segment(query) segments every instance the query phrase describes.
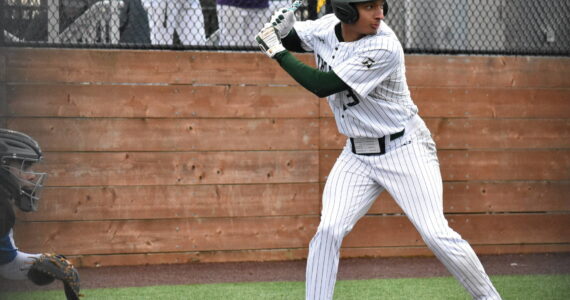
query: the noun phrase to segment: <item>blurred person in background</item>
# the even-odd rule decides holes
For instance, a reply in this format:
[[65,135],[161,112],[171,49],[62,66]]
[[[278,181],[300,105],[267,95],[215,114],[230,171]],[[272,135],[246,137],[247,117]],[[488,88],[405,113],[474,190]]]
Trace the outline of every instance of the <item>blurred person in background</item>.
[[257,32],[262,28],[264,23],[268,21],[272,13],[269,7],[269,0],[217,0],[217,11],[219,31],[219,46],[253,46],[257,47],[257,43],[254,38]]
[[[36,11],[33,18],[27,22],[22,23],[25,27],[20,34],[13,34],[15,41],[29,41],[48,42],[48,22],[59,22],[58,31],[60,35],[67,29],[74,25],[78,26],[78,35],[74,37],[73,41],[82,39],[82,34],[89,31],[91,26],[98,26],[100,17],[107,12],[107,10],[97,13],[93,10],[100,9],[105,9],[100,6],[96,8],[92,5],[102,1],[94,0],[62,0],[57,8],[49,7]],[[150,36],[149,23],[146,11],[143,8],[141,0],[121,0],[119,7],[119,26],[120,38],[119,42],[126,43],[146,44],[150,43]],[[50,9],[59,9],[59,18],[55,20],[48,19]],[[79,18],[86,14],[90,14],[88,18],[76,25]],[[62,43],[68,43],[69,41],[63,38]],[[96,42],[105,42],[97,40]],[[108,10],[108,3],[106,7]]]
[[183,45],[204,45],[206,41],[204,18],[200,2],[199,0],[143,0],[143,4],[148,14],[150,29],[150,37],[152,45],[173,45],[175,33],[180,41]]

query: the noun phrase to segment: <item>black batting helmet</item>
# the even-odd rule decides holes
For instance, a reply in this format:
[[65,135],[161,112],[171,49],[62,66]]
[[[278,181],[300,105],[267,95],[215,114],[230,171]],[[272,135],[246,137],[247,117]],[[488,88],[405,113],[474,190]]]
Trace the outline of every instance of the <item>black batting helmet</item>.
[[[332,0],[331,4],[333,9],[334,13],[341,22],[351,24],[355,23],[359,17],[358,12],[356,8],[353,4],[366,2],[370,2],[373,0]],[[385,0],[383,4],[383,11],[385,17],[388,13],[388,4],[387,0]]]
[[46,173],[39,173],[30,171],[29,168],[35,163],[39,162],[42,158],[42,152],[38,143],[31,137],[23,133],[7,129],[0,129],[0,189],[2,196],[7,196],[15,201],[15,204],[22,210],[27,212],[37,210],[37,203],[39,200],[39,192],[42,187],[43,181],[46,177]]

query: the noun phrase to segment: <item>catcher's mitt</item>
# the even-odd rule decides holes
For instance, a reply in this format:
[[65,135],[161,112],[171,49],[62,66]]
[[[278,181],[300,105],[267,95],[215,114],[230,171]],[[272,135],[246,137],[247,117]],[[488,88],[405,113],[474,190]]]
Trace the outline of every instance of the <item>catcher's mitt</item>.
[[42,254],[39,258],[34,261],[27,275],[31,281],[38,285],[45,285],[50,283],[57,279],[63,282],[65,294],[68,300],[78,300],[81,295],[79,294],[80,288],[80,282],[79,275],[76,269],[63,255],[47,254]]

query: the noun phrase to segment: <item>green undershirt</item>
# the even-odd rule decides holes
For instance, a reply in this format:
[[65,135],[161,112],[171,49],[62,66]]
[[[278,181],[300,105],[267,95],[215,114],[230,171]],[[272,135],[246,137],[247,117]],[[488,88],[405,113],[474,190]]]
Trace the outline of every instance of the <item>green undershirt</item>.
[[302,86],[319,97],[324,97],[349,89],[348,85],[341,80],[332,70],[328,72],[324,72],[304,64],[288,51],[284,51],[275,55],[275,58],[282,68]]
[[[277,54],[274,57],[285,71],[289,73],[295,80],[305,88],[319,97],[324,97],[346,90],[351,88],[337,76],[332,70],[325,72],[307,65],[300,61],[293,55],[289,51],[302,53],[307,52],[302,46],[302,42],[294,27],[282,40],[283,46],[288,50]],[[340,22],[334,29],[340,42],[343,40],[341,32]]]

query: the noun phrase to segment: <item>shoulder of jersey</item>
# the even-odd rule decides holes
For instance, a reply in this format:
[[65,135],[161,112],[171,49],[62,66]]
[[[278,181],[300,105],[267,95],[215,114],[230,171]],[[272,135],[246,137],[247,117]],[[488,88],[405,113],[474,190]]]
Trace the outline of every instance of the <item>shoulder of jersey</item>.
[[323,16],[317,20],[319,23],[326,24],[334,23],[335,24],[341,21],[332,13],[331,13]]
[[380,31],[379,29],[378,35],[385,36],[396,37],[395,33],[392,29],[386,22],[382,21],[381,24]]
[[366,51],[381,48],[389,50],[393,50],[395,46],[401,45],[395,33],[387,24],[383,22],[380,29],[377,34],[368,36],[361,40],[362,45],[367,45],[367,47],[362,48],[359,50]]

